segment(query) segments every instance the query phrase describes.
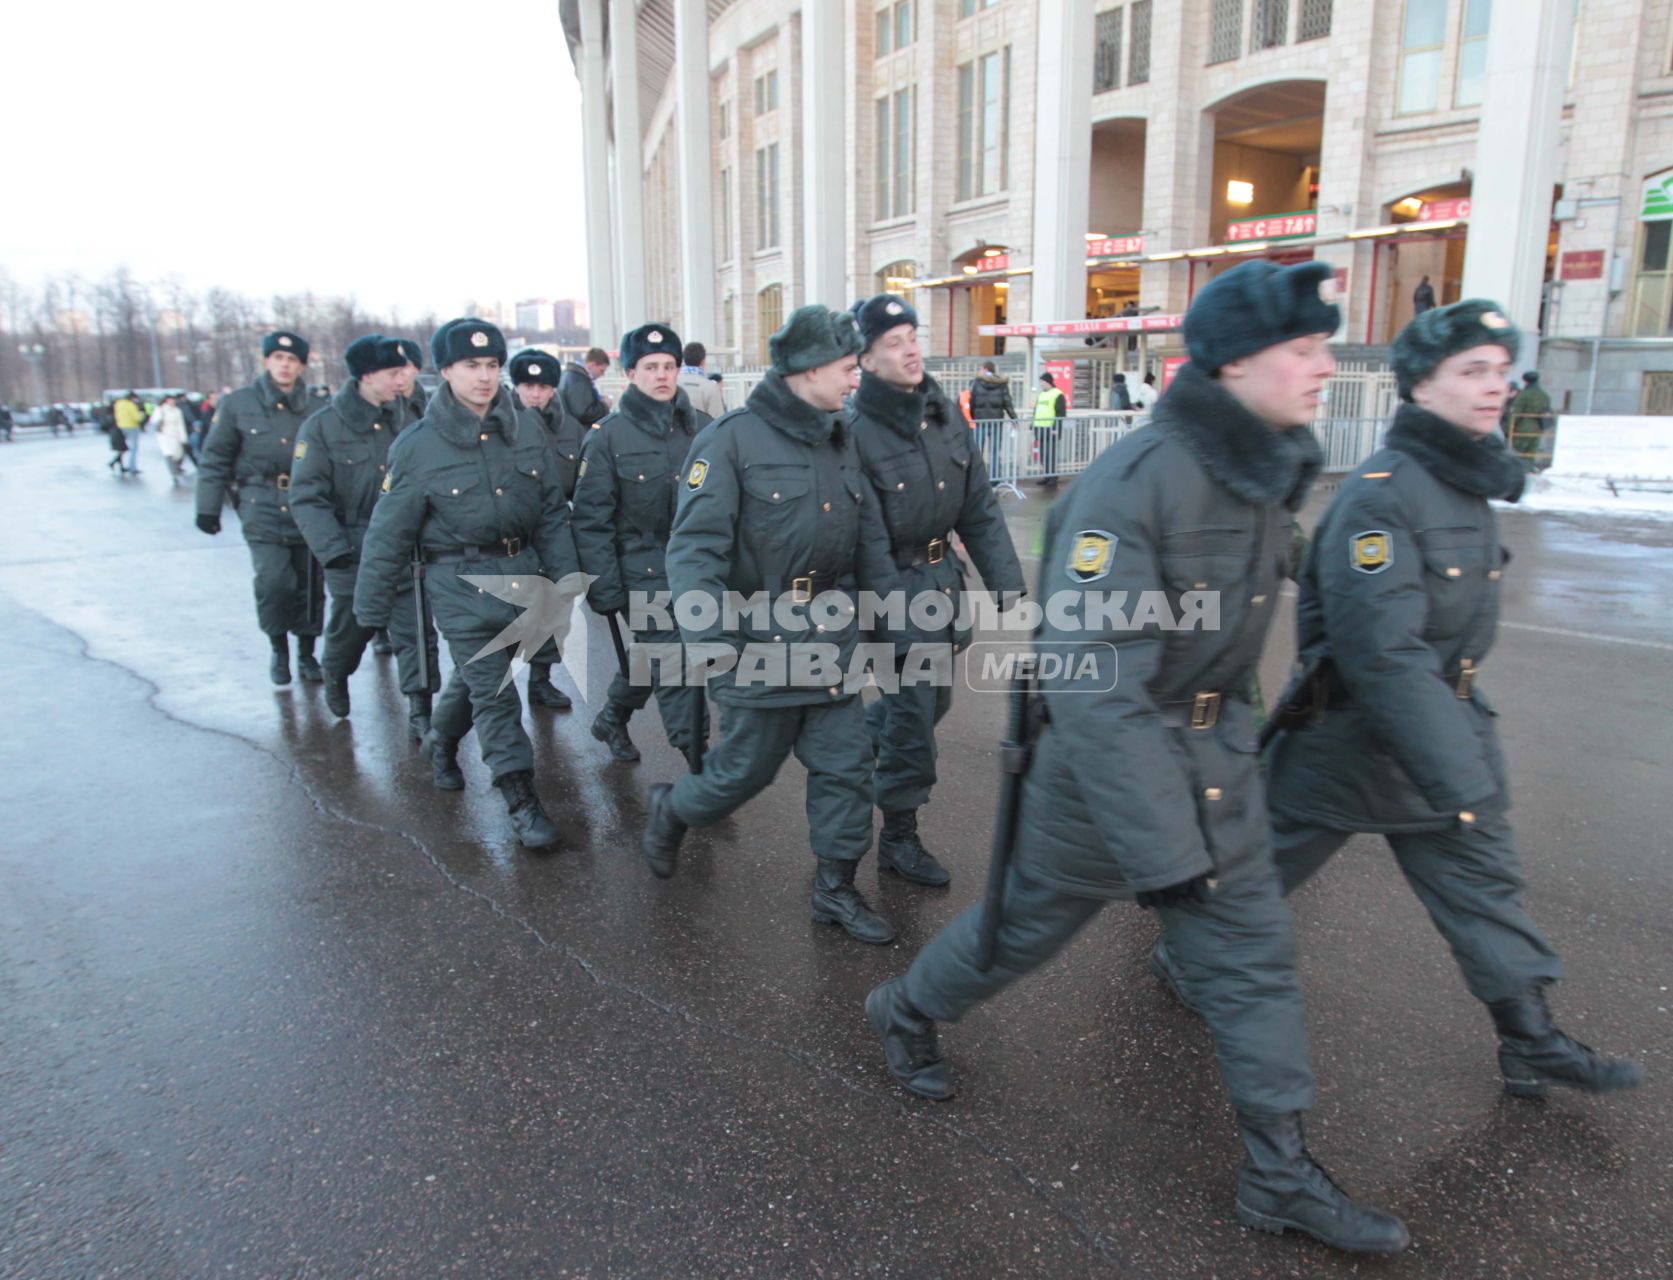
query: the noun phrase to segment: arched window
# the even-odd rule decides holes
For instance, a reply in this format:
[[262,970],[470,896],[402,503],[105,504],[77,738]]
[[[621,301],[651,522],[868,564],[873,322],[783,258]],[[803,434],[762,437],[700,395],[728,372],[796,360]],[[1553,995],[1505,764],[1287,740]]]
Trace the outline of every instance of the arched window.
[[875,291],[902,294],[906,291],[906,286],[915,279],[915,262],[911,260],[897,260],[879,268],[875,274]]
[[784,317],[783,286],[774,283],[761,290],[757,296],[758,359],[761,364],[769,364],[768,338],[782,326]]

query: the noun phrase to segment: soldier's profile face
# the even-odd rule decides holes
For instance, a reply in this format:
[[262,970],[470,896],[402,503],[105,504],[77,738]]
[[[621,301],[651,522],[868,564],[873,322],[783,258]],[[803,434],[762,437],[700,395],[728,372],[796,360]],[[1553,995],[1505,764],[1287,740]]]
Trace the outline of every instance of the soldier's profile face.
[[902,324],[889,330],[878,338],[861,359],[861,366],[868,372],[897,387],[908,389],[916,388],[923,380],[922,352],[915,326]]
[[400,369],[384,369],[362,375],[359,381],[361,391],[372,403],[380,405],[388,403],[399,395]]
[[1220,373],[1221,384],[1246,408],[1273,426],[1282,429],[1306,424],[1313,419],[1326,383],[1336,368],[1326,334],[1314,334],[1281,342],[1225,366]]
[[290,352],[276,351],[264,359],[264,366],[274,382],[283,387],[288,387],[294,384],[300,377],[304,368],[303,362]]
[[643,355],[627,373],[628,381],[643,394],[659,402],[670,402],[677,393],[678,363],[674,356],[665,354]]
[[798,396],[822,411],[835,412],[840,410],[846,397],[858,387],[860,376],[859,359],[853,355],[840,360],[816,367],[803,373],[791,385]]
[[494,356],[479,356],[456,361],[441,370],[441,375],[459,401],[479,413],[486,412],[499,388],[501,361]]
[[1413,402],[1476,437],[1483,437],[1498,430],[1501,414],[1510,389],[1507,379],[1511,364],[1510,352],[1498,345],[1482,345],[1450,356],[1439,365],[1430,376],[1412,390]]
[[394,372],[398,374],[397,393],[402,396],[407,396],[411,394],[416,382],[418,371],[414,365],[407,363]]
[[521,402],[525,407],[536,410],[543,410],[549,405],[555,393],[555,388],[547,384],[535,382],[523,382],[516,385],[516,390]]

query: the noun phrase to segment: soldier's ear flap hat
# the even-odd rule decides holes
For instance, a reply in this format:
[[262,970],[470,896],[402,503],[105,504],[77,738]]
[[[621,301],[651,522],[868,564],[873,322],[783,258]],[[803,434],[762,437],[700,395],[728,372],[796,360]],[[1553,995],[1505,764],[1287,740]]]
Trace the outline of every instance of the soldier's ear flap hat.
[[1445,359],[1478,346],[1495,345],[1504,349],[1513,363],[1520,350],[1520,332],[1496,303],[1485,299],[1470,299],[1420,314],[1399,333],[1392,346],[1390,356],[1399,394],[1403,400],[1410,400],[1413,389],[1428,379]]
[[476,317],[461,317],[447,322],[436,331],[431,340],[431,352],[436,368],[441,369],[461,360],[488,357],[498,360],[502,365],[506,362],[508,351],[504,335],[496,325]]
[[1318,334],[1334,335],[1341,322],[1333,267],[1315,260],[1286,267],[1263,261],[1249,261],[1216,276],[1194,299],[1184,319],[1184,335],[1191,362],[1205,373],[1213,374],[1225,365],[1291,339]]
[[864,344],[852,313],[834,311],[820,304],[808,304],[793,311],[781,329],[768,338],[772,369],[782,375],[804,372],[861,353]]
[[557,360],[544,351],[537,348],[524,348],[511,357],[508,368],[513,386],[532,383],[554,387],[558,385],[561,370]]
[[350,377],[359,378],[378,371],[402,368],[408,361],[398,341],[376,333],[358,338],[346,348],[343,358]]
[[896,295],[885,293],[857,302],[851,310],[862,339],[862,351],[868,351],[877,340],[890,330],[903,325],[918,326],[918,315],[912,306]]
[[264,359],[276,353],[292,354],[304,364],[308,362],[310,350],[309,343],[299,335],[291,331],[277,330],[264,336],[261,345],[261,352]]
[[415,369],[422,370],[424,363],[423,349],[418,342],[409,338],[397,338],[396,341],[408,361]]
[[653,355],[667,355],[672,357],[677,366],[681,360],[684,348],[678,335],[667,324],[649,323],[624,334],[621,340],[619,356],[623,369],[632,370],[641,358]]

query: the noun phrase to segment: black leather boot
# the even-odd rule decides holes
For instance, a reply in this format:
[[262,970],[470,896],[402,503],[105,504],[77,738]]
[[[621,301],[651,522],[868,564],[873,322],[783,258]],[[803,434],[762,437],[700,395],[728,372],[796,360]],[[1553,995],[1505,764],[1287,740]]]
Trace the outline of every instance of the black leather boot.
[[935,1022],[917,1011],[905,997],[903,979],[894,978],[871,990],[864,1002],[868,1022],[882,1040],[887,1065],[893,1078],[910,1092],[927,1099],[940,1101],[951,1098],[955,1091],[951,1072],[938,1055]]
[[1601,1093],[1635,1087],[1643,1082],[1643,1069],[1632,1060],[1604,1058],[1587,1046],[1567,1036],[1554,1025],[1542,985],[1536,985],[1520,996],[1488,1004],[1500,1038],[1499,1061],[1506,1091],[1516,1096],[1541,1097],[1551,1085]]
[[918,836],[916,809],[884,811],[884,820],[878,847],[880,869],[894,873],[912,883],[934,887],[946,886],[950,881],[950,875],[924,846]]
[[528,684],[528,694],[531,704],[537,705],[557,710],[568,710],[572,707],[571,699],[550,680],[550,665],[531,663]]
[[351,703],[347,677],[328,671],[324,676],[324,699],[329,710],[339,718],[346,718],[350,715]]
[[430,693],[408,695],[409,712],[408,721],[408,735],[414,742],[421,742],[431,727],[432,699]]
[[671,877],[676,869],[679,846],[688,828],[673,811],[670,799],[671,784],[656,784],[649,789],[647,819],[641,842],[642,851],[650,868],[655,876],[664,879]]
[[1188,1011],[1201,1016],[1184,993],[1180,975],[1167,949],[1165,939],[1158,939],[1149,957],[1149,967],[1152,974],[1166,986],[1177,1001]]
[[458,743],[457,739],[445,739],[433,728],[425,733],[420,744],[420,753],[432,765],[434,785],[439,789],[456,791],[464,789],[465,780],[457,760]]
[[872,910],[853,883],[857,867],[857,861],[819,858],[817,867],[811,905],[811,917],[814,923],[840,925],[851,936],[863,942],[874,944],[887,944],[895,938],[895,930],[886,919]]
[[545,848],[557,844],[559,837],[557,829],[545,813],[533,788],[531,770],[519,770],[495,779],[494,784],[501,791],[507,807],[512,827],[520,843],[526,848]]
[[610,747],[613,758],[619,762],[637,762],[642,757],[627,733],[628,710],[615,702],[607,702],[604,708],[595,719],[591,726],[592,736]]
[[297,671],[302,680],[310,682],[321,682],[324,678],[321,667],[314,655],[315,636],[297,635]]
[[269,637],[273,652],[270,663],[270,679],[275,686],[288,686],[291,682],[292,676],[289,657],[289,638],[285,633]]
[[388,656],[394,651],[387,630],[379,630],[374,635],[371,648],[375,656]]
[[1411,1237],[1399,1218],[1352,1200],[1313,1159],[1305,1145],[1300,1112],[1260,1115],[1239,1111],[1237,1118],[1246,1153],[1237,1181],[1235,1216],[1246,1226],[1278,1235],[1289,1229],[1303,1232],[1338,1250],[1355,1253],[1394,1254],[1406,1248]]

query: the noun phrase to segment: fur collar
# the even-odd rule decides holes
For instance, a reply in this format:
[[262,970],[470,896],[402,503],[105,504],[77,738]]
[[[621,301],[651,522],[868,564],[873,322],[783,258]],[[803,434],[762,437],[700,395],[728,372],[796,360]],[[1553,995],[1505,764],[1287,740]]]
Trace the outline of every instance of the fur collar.
[[1303,426],[1279,430],[1255,416],[1219,384],[1191,363],[1183,366],[1153,412],[1152,425],[1156,430],[1179,440],[1212,478],[1243,500],[1265,506],[1279,501],[1292,511],[1300,507],[1322,463],[1322,453],[1309,428]]
[[820,445],[835,440],[840,446],[845,434],[845,429],[839,414],[827,413],[802,400],[791,391],[783,375],[771,369],[748,397],[747,408],[769,425],[796,440],[807,445]]
[[485,416],[479,420],[475,413],[460,403],[444,382],[428,403],[424,420],[444,438],[457,447],[472,447],[478,444],[481,434],[490,430],[498,431],[507,444],[515,444],[518,437],[518,415],[512,404],[512,394],[503,387],[498,391]]
[[926,419],[944,426],[949,419],[948,406],[943,390],[930,375],[926,374],[918,387],[911,391],[904,391],[869,373],[863,373],[859,387],[850,402],[850,415],[865,417],[889,428],[905,439],[914,440]]
[[1482,438],[1473,437],[1459,427],[1412,403],[1401,404],[1384,440],[1385,447],[1410,456],[1434,476],[1453,487],[1480,497],[1518,501],[1526,481],[1526,470],[1520,458],[1510,450],[1503,436],[1496,431]]

